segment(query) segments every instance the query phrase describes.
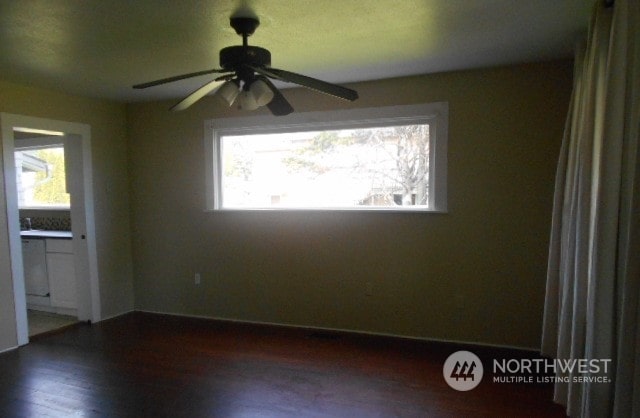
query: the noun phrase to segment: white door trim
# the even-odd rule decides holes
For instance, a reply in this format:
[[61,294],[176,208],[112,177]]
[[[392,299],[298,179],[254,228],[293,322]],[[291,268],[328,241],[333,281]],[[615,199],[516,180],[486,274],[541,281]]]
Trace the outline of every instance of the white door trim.
[[78,289],[82,294],[78,294],[78,298],[88,303],[78,303],[78,318],[82,320],[101,321],[101,312],[95,229],[91,149],[91,132],[90,125],[5,113],[0,113],[4,166],[4,174],[6,197],[7,225],[9,241],[16,322],[16,330],[18,345],[28,344],[28,330],[21,246],[14,155],[14,128],[26,128],[64,132],[70,140],[80,138],[82,147],[82,164],[84,216],[83,222],[79,222],[83,230],[79,231],[74,230],[74,248],[85,243],[87,258],[82,266],[78,266],[88,274],[84,275],[88,283],[79,283]]

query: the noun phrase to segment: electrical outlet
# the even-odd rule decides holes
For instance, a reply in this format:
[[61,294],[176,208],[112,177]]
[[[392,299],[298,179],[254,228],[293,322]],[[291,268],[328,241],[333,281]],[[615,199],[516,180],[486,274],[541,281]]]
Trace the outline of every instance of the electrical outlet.
[[368,296],[372,296],[373,294],[373,286],[371,282],[366,282],[365,287],[365,295]]
[[200,285],[201,281],[201,277],[200,273],[195,273],[195,285]]

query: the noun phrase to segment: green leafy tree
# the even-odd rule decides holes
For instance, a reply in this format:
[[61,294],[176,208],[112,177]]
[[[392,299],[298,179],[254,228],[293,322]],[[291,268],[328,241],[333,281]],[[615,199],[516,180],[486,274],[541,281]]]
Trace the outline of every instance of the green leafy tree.
[[70,195],[66,192],[65,175],[64,153],[58,150],[50,149],[42,149],[35,151],[34,155],[39,158],[47,162],[49,169],[46,171],[41,171],[36,174],[36,185],[34,189],[34,198],[36,201],[50,204],[70,204]]

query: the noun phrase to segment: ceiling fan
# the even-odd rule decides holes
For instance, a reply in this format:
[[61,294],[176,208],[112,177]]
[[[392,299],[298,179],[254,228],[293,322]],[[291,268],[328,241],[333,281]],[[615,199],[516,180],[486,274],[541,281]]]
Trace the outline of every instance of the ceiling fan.
[[208,82],[190,94],[169,110],[177,111],[186,109],[218,87],[215,95],[224,99],[230,106],[237,101],[240,109],[253,110],[266,105],[273,115],[280,116],[289,114],[294,111],[291,105],[273,84],[270,79],[297,84],[341,99],[352,101],[358,99],[358,93],[354,90],[299,74],[271,67],[271,54],[267,49],[255,46],[249,46],[247,40],[259,25],[259,19],[251,17],[231,17],[230,22],[231,26],[243,39],[243,45],[223,48],[219,53],[221,69],[212,69],[165,78],[145,83],[134,85],[134,89],[142,89],[202,75],[218,73],[222,75]]

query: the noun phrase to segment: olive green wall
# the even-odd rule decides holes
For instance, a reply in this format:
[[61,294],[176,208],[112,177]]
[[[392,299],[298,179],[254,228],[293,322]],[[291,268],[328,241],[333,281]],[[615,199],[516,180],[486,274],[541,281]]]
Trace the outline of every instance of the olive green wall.
[[[448,183],[449,209],[448,214],[343,212],[205,212],[203,137],[205,119],[247,115],[224,108],[210,97],[185,112],[168,113],[169,101],[128,105],[130,176],[136,309],[223,318],[353,330],[428,338],[535,348],[539,346],[545,283],[546,259],[555,169],[572,82],[571,62],[565,61],[412,77],[354,84],[361,98],[352,105],[299,88],[285,91],[297,112],[342,108],[381,106],[445,101],[449,103]],[[202,273],[202,285],[194,285],[194,273]],[[372,282],[373,295],[366,296],[366,282]]]
[[[132,263],[130,241],[126,133],[126,114],[124,105],[106,101],[87,99],[0,81],[0,112],[88,124],[91,128],[91,139],[95,206],[96,239],[100,285],[102,317],[106,318],[133,309]],[[15,320],[6,224],[6,203],[4,193],[4,184],[1,180],[0,198],[0,350],[16,346]],[[2,162],[0,158],[0,177],[2,177]]]
[[[133,309],[133,284],[136,309],[266,322],[336,328],[428,338],[528,347],[539,346],[554,171],[571,87],[571,62],[547,63],[404,78],[354,84],[362,98],[351,105],[298,88],[284,92],[298,111],[449,101],[449,214],[326,212],[204,212],[204,167],[203,146],[204,119],[244,115],[208,99],[184,113],[168,113],[169,102],[140,103],[126,106],[110,102],[81,98],[0,81],[0,111],[4,112],[83,123],[91,126],[97,244],[103,318]],[[15,327],[5,226],[0,237],[0,351],[15,345]],[[132,241],[135,280],[132,285],[130,237]],[[195,287],[192,275],[202,273],[202,284]],[[373,295],[365,296],[366,282],[373,284]],[[6,223],[4,209],[0,209],[0,223]],[[4,207],[4,188],[0,189],[0,201]]]

